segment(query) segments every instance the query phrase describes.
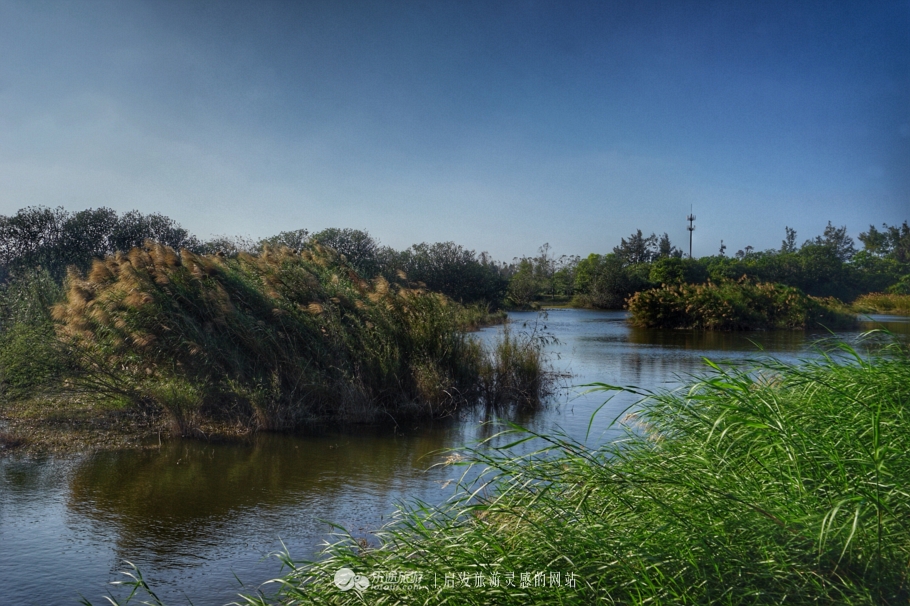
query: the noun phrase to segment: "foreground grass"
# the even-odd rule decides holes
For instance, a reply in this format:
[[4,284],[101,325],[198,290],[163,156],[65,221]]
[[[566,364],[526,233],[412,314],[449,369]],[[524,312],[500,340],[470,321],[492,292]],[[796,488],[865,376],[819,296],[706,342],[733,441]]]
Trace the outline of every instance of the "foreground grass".
[[[401,511],[398,520],[378,533],[382,545],[374,550],[347,538],[327,548],[327,558],[315,563],[288,564],[292,569],[280,582],[277,597],[245,597],[245,603],[316,604],[495,604],[615,603],[620,604],[775,604],[779,603],[906,604],[910,594],[910,457],[910,365],[906,351],[893,345],[888,353],[864,359],[851,355],[798,364],[764,361],[746,370],[714,367],[710,376],[674,393],[650,394],[632,418],[626,439],[592,450],[563,436],[539,436],[519,431],[511,446],[469,452],[474,463],[486,466],[486,473],[441,508],[420,505]],[[370,581],[368,589],[341,591],[333,582],[336,571],[346,567]],[[546,445],[532,454],[518,455],[515,447],[534,437]]]
[[855,300],[851,307],[858,313],[875,313],[905,315],[910,315],[910,295],[903,294],[875,293],[871,293],[862,296]]

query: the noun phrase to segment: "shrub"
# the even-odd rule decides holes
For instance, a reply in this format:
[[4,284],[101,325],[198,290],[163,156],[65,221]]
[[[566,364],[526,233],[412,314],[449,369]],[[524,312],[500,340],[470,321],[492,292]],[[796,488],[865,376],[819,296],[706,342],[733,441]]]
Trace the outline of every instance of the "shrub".
[[62,339],[74,349],[82,372],[76,378],[79,384],[104,394],[128,397],[138,404],[152,403],[166,409],[179,433],[191,432],[194,417],[232,412],[259,429],[280,429],[318,420],[369,421],[391,416],[445,416],[453,413],[463,402],[479,397],[483,351],[462,331],[463,309],[442,295],[389,283],[382,277],[366,281],[333,250],[317,244],[301,252],[266,247],[261,255],[239,254],[235,257],[197,255],[152,243],[96,262],[88,276],[70,274],[66,300],[53,308]]
[[823,326],[830,327],[850,325],[856,322],[856,317],[847,312],[839,302],[833,299],[819,299],[807,296],[796,288],[772,283],[756,283],[744,278],[738,281],[709,282],[705,284],[676,284],[637,293],[628,300],[632,323],[638,326],[652,328],[680,328],[714,330],[799,329]]
[[7,284],[0,286],[0,391],[8,393],[20,393],[49,383],[63,374],[66,368],[66,356],[56,338],[53,324],[49,314],[49,306],[62,296],[62,291],[47,271],[39,269],[20,274]]

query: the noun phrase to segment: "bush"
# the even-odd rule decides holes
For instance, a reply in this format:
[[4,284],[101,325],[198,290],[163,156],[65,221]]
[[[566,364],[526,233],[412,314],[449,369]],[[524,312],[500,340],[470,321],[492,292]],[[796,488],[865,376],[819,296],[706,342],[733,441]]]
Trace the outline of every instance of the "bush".
[[65,355],[57,338],[48,308],[62,296],[62,290],[47,271],[39,269],[23,273],[4,285],[0,286],[0,392],[17,394],[41,386],[47,385],[64,373],[67,364]]
[[443,416],[452,414],[461,404],[481,396],[481,371],[484,355],[477,344],[462,332],[463,309],[440,294],[388,283],[382,276],[367,282],[333,250],[317,244],[301,252],[266,247],[260,256],[241,253],[234,258],[200,255],[152,244],[96,262],[87,277],[70,274],[66,300],[52,309],[63,337],[77,355],[82,373],[76,377],[80,385],[101,393],[128,397],[138,404],[154,404],[166,410],[180,433],[189,433],[198,415],[238,414],[259,429],[282,429],[313,421],[368,421],[395,416]]
[[669,285],[635,294],[628,302],[632,324],[648,328],[679,328],[713,330],[801,329],[824,326],[828,327],[847,326],[855,323],[857,319],[836,300],[809,297],[795,288],[773,283],[758,283],[745,279],[734,282],[728,281],[695,285],[687,284]]
[[630,295],[649,286],[648,274],[651,267],[645,263],[626,265],[620,256],[615,254],[603,255],[590,255],[579,263],[576,273],[576,302],[581,305],[602,309],[621,309]]

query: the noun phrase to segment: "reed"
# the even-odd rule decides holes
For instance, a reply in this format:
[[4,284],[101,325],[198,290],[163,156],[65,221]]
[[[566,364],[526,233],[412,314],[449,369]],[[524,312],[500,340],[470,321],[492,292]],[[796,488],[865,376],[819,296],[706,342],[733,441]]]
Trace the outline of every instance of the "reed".
[[[372,549],[343,534],[317,562],[296,563],[283,554],[289,573],[275,582],[276,596],[246,596],[246,604],[437,604],[555,604],[604,602],[614,604],[898,604],[910,599],[910,500],[905,492],[910,479],[910,362],[905,348],[892,344],[876,355],[862,356],[841,343],[837,354],[795,364],[765,359],[743,369],[710,364],[710,374],[677,391],[648,394],[626,418],[626,438],[595,449],[561,435],[543,435],[512,428],[512,443],[495,449],[492,442],[467,451],[470,464],[486,468],[477,481],[464,484],[451,500],[438,508],[419,503],[402,509],[394,522],[378,533],[380,545]],[[371,586],[362,593],[338,590],[332,576],[343,566],[369,578]],[[521,451],[533,439],[542,447],[530,453]]]
[[857,322],[856,317],[842,304],[834,298],[823,299],[809,296],[796,288],[780,284],[756,282],[744,278],[737,281],[708,282],[704,284],[675,284],[637,293],[628,300],[632,324],[643,327],[658,328],[712,330],[744,330],[830,328],[851,326]]
[[160,407],[168,413],[176,433],[192,434],[199,417],[239,417],[255,429],[278,430],[321,421],[374,421],[387,417],[451,416],[460,406],[484,396],[482,375],[491,362],[485,351],[463,331],[467,316],[473,323],[490,314],[467,311],[442,295],[411,285],[391,283],[382,277],[366,281],[333,250],[317,244],[302,251],[265,247],[260,255],[240,253],[235,257],[200,255],[152,244],[94,262],[89,275],[69,274],[66,299],[52,309],[60,337],[74,353],[82,372],[75,377],[76,383],[94,392],[127,399],[138,405]]

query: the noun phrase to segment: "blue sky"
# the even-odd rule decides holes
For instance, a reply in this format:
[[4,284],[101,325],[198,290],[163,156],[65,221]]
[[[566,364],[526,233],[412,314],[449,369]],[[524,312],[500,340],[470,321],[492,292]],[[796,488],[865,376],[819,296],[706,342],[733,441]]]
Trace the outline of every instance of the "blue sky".
[[359,227],[397,249],[422,241],[455,241],[507,261],[549,242],[557,254],[605,253],[635,229],[669,234],[676,245],[688,247],[685,216],[695,207],[694,255],[715,254],[723,238],[730,253],[749,244],[758,249],[779,247],[786,226],[796,227],[800,241],[821,233],[827,221],[847,226],[853,237],[873,223],[910,221],[910,2],[417,2],[190,2],[52,2],[0,0],[0,215],[31,205],[114,208],[167,214],[202,238],[226,233],[259,238],[292,228]]

